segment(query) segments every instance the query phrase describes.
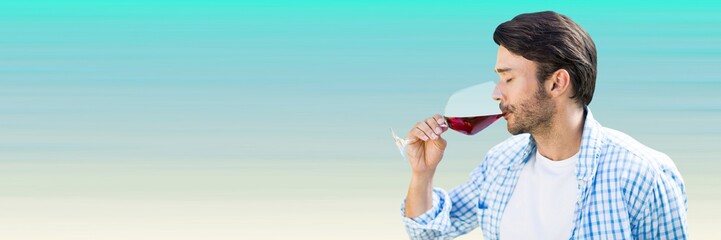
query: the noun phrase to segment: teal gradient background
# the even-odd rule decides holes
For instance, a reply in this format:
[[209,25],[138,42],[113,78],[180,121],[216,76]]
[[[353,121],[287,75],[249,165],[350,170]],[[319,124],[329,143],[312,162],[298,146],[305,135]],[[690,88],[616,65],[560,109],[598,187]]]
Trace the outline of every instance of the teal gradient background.
[[[387,128],[403,132],[419,120],[441,111],[448,96],[455,90],[484,81],[498,79],[493,70],[497,47],[491,39],[496,26],[520,13],[552,10],[568,15],[588,31],[597,45],[599,60],[596,94],[590,106],[600,124],[622,131],[673,157],[687,184],[691,238],[712,239],[721,221],[721,148],[717,147],[721,139],[721,4],[714,2],[655,1],[586,3],[567,1],[532,2],[430,1],[136,1],[22,1],[0,2],[0,239],[406,239],[398,210],[409,180],[409,170],[394,146]],[[448,188],[461,183],[490,147],[508,137],[503,120],[472,138],[450,131],[448,152],[436,176],[436,186]],[[460,239],[480,239],[479,230]]]

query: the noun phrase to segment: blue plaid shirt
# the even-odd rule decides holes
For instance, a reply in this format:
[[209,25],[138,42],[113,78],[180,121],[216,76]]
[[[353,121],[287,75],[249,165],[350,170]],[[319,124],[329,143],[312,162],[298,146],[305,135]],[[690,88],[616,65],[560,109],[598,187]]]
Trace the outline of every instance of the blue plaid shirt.
[[[586,116],[576,173],[579,188],[575,209],[575,225],[571,239],[687,239],[687,202],[685,186],[677,168],[668,156],[643,145],[632,138],[618,131],[603,127],[595,121],[590,111],[586,109]],[[510,138],[491,149],[482,163],[473,170],[468,181],[448,192],[438,188],[433,189],[433,208],[416,218],[403,217],[407,232],[412,239],[450,239],[469,232],[480,226],[485,239],[499,239],[501,217],[513,192],[522,168],[536,148],[533,138],[525,133]],[[402,203],[400,214],[404,215],[404,207]],[[518,226],[518,231],[523,231],[523,226]]]

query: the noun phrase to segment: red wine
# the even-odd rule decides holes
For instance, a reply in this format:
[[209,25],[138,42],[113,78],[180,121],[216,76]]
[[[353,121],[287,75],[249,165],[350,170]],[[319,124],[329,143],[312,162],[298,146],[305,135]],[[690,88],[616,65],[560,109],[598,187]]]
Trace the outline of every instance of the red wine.
[[450,129],[452,129],[467,135],[473,135],[479,132],[487,127],[493,123],[500,118],[504,114],[498,114],[494,115],[477,116],[465,117],[445,117],[446,120]]

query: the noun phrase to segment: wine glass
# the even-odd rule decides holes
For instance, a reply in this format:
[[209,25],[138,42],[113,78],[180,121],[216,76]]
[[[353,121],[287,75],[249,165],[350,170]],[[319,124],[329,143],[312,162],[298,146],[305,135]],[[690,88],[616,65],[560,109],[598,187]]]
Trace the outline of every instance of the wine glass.
[[[474,135],[498,120],[503,116],[497,102],[493,100],[492,95],[495,89],[495,82],[486,82],[461,89],[451,95],[446,105],[443,116],[448,126],[442,125],[442,127],[446,127],[467,135]],[[406,153],[405,149],[410,142],[410,140],[398,137],[391,127],[390,131],[400,152],[404,159],[406,158]]]

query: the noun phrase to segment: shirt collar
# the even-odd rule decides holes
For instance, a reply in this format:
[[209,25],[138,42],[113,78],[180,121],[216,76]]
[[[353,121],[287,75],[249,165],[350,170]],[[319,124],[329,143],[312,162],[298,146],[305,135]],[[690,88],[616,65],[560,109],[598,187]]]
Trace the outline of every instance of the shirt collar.
[[595,175],[601,153],[606,140],[603,131],[603,127],[594,118],[589,108],[584,108],[586,115],[579,154],[579,159],[577,165],[577,170],[576,175],[579,182],[587,182],[592,180]]
[[[584,106],[585,117],[581,143],[578,155],[578,161],[576,164],[576,176],[579,182],[589,182],[595,175],[599,159],[605,140],[604,136],[602,133],[602,127],[594,118],[589,108]],[[516,164],[511,164],[510,170],[520,170],[527,161],[532,153],[536,152],[536,143],[532,136],[529,135],[528,145],[522,149],[523,152],[521,160],[516,162]]]

